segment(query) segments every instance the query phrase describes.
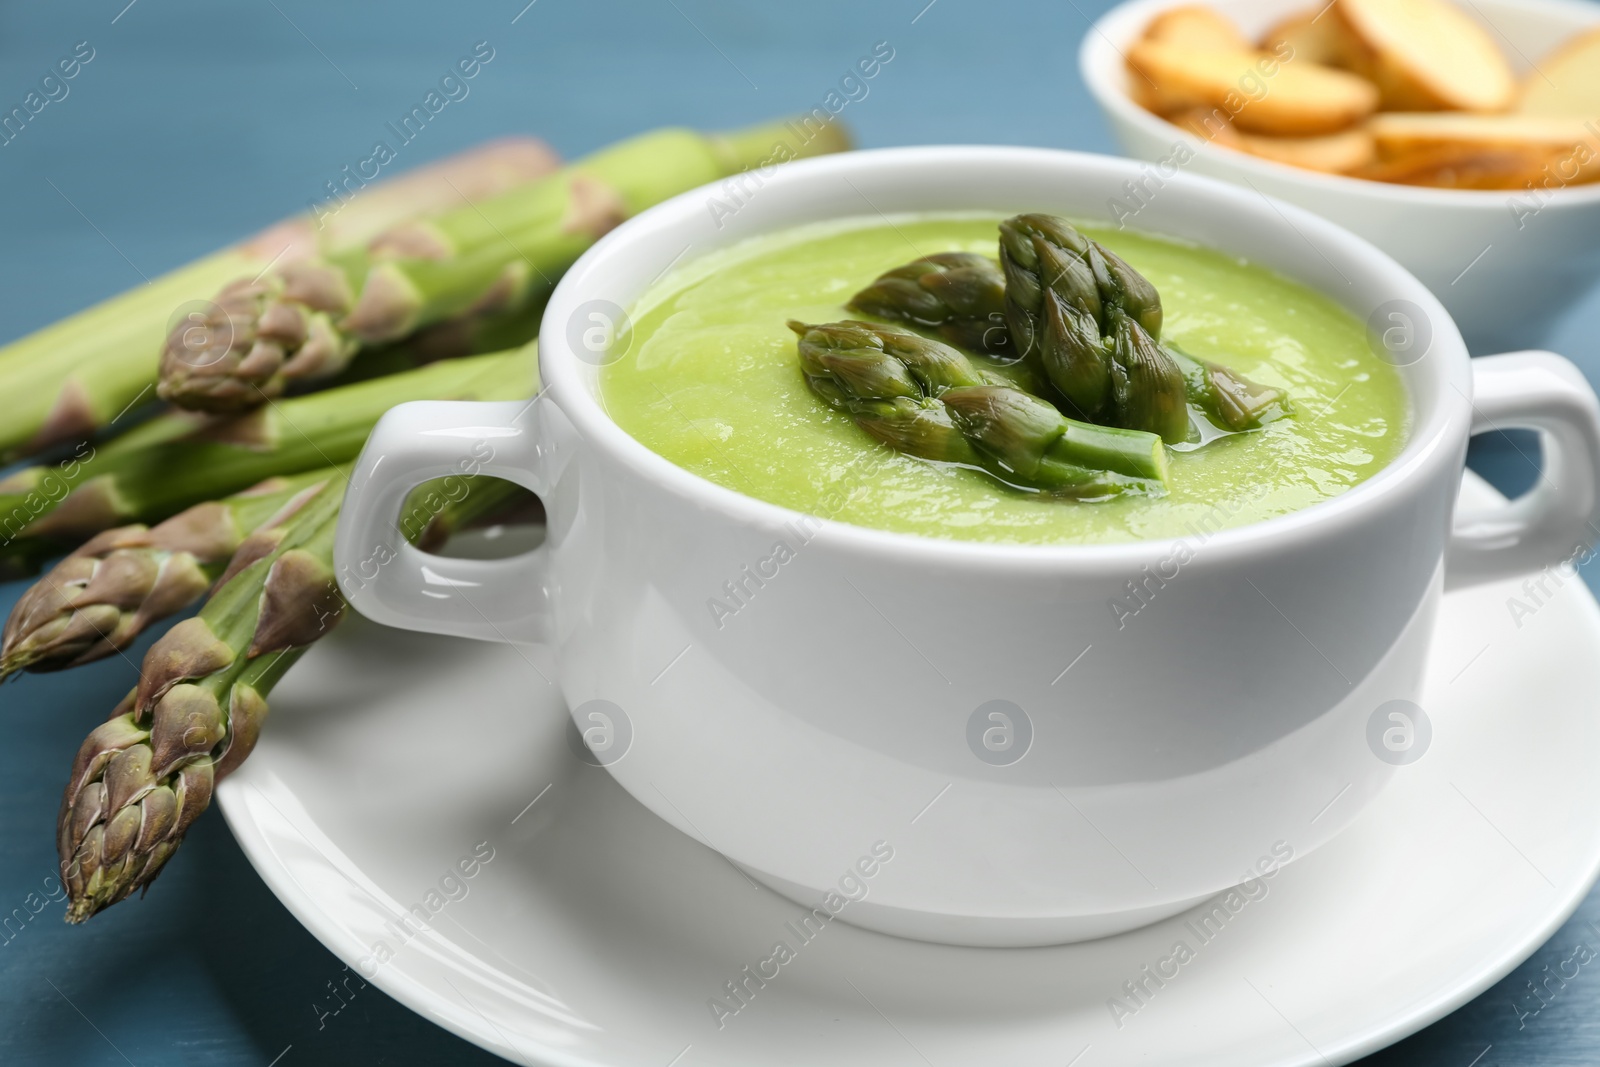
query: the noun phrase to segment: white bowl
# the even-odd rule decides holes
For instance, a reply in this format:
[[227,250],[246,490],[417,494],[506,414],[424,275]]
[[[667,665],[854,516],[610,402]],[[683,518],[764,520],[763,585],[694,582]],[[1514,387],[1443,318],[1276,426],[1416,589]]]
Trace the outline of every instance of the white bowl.
[[[1102,545],[1006,545],[915,537],[797,513],[706,480],[650,451],[609,418],[598,397],[600,362],[583,340],[599,309],[629,308],[673,263],[794,226],[889,212],[1040,210],[1089,217],[1139,171],[1131,160],[1025,148],[940,146],[850,153],[776,166],[733,216],[709,211],[716,187],[687,192],[620,225],[583,256],[560,281],[542,319],[538,402],[402,404],[372,431],[341,514],[335,558],[341,587],[357,611],[395,626],[550,645],[560,688],[601,763],[648,808],[809,910],[856,890],[844,920],[884,932],[961,944],[1033,946],[1109,934],[1167,916],[1330,840],[1388,780],[1396,762],[1384,736],[1398,701],[1416,700],[1446,556],[1451,581],[1479,581],[1561,561],[1600,513],[1600,405],[1575,367],[1549,354],[1471,361],[1445,311],[1421,284],[1370,244],[1307,212],[1223,183],[1187,176],[1172,182],[1147,215],[1149,229],[1246,258],[1324,292],[1362,318],[1396,305],[1432,332],[1424,356],[1400,361],[1415,419],[1408,444],[1387,468],[1335,498],[1267,522],[1178,539]],[[509,477],[542,496],[549,514],[549,541],[536,553],[502,561],[443,559],[395,542],[395,516],[418,481],[467,472]],[[1484,514],[1454,516],[1467,438],[1477,420],[1547,430],[1542,488]],[[1130,624],[1120,598],[1159,589],[1159,604]],[[736,619],[713,604],[742,587]]]
[[[1370,240],[1414,273],[1446,305],[1474,354],[1542,345],[1562,315],[1588,291],[1600,275],[1600,184],[1524,193],[1410,187],[1311,172],[1210,144],[1145,110],[1131,98],[1124,54],[1156,14],[1189,0],[1133,0],[1107,12],[1086,35],[1079,54],[1082,75],[1126,153],[1151,162],[1143,198],[1159,196],[1161,184],[1179,169],[1232,181],[1307,208]],[[1474,0],[1463,9],[1487,23],[1515,68],[1523,72],[1571,35],[1600,22],[1600,6],[1569,0]],[[1254,38],[1285,15],[1314,8],[1317,0],[1207,0]],[[1126,199],[1134,214],[1107,208],[1138,228],[1139,197]]]

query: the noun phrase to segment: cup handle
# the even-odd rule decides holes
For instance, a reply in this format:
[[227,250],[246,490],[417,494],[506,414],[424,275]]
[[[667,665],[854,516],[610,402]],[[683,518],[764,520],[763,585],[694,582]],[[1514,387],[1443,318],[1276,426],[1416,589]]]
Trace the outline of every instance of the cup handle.
[[504,478],[541,495],[548,489],[537,442],[538,408],[526,400],[502,402],[419,401],[402,404],[387,412],[375,426],[352,473],[338,525],[334,551],[335,572],[341,592],[357,611],[379,623],[407,629],[509,643],[543,642],[548,635],[547,548],[500,560],[465,560],[432,555],[416,549],[402,537],[397,525],[407,494],[423,481],[449,476],[488,475]]
[[1446,588],[1469,586],[1523,573],[1580,556],[1600,535],[1600,401],[1580,370],[1568,360],[1551,352],[1527,351],[1472,359],[1474,382],[1472,434],[1511,428],[1538,430],[1543,454],[1539,478],[1533,489],[1517,499],[1484,509],[1458,510],[1446,559]]

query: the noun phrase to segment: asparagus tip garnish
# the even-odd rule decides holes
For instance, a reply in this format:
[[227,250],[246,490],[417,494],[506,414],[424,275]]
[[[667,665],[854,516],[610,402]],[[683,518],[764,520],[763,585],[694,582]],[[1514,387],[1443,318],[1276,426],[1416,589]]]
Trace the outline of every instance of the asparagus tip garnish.
[[864,431],[898,451],[924,459],[961,463],[981,469],[1009,485],[1065,497],[1096,499],[1131,491],[1159,491],[1166,476],[1165,455],[1158,436],[1137,430],[1097,426],[1068,419],[1048,402],[1018,389],[977,366],[956,348],[902,329],[852,321],[815,325],[788,323],[797,334],[801,367],[811,388],[832,407],[850,416]]

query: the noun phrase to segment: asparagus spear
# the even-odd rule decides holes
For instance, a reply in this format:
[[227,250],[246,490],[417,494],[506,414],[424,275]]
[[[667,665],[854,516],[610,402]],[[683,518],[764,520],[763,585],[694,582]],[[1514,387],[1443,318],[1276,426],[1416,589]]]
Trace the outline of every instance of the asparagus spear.
[[[542,308],[536,302],[512,312],[495,315],[470,315],[438,324],[398,343],[378,348],[326,385],[330,388],[413,370],[434,361],[519,348],[535,337]],[[13,509],[9,516],[0,511],[0,582],[37,577],[44,564],[72,547],[70,539],[15,535],[28,518]],[[199,417],[180,415],[156,419],[125,432],[118,448],[129,449],[187,435],[204,423]],[[67,486],[44,473],[42,483],[47,490],[32,502],[65,493]],[[82,457],[93,454],[92,446],[85,445],[63,463],[62,470],[70,472]]]
[[[104,658],[128,646],[149,626],[191,605],[216,583],[268,552],[283,538],[296,512],[331,483],[341,492],[349,477],[345,468],[328,468],[290,477],[273,478],[222,501],[201,503],[152,528],[137,524],[102,533],[62,561],[18,600],[6,624],[0,651],[0,681],[21,669],[39,672],[66,669]],[[419,546],[432,550],[445,542],[461,525],[528,495],[515,484],[499,479],[463,477],[436,480],[417,488],[403,511],[399,529]],[[477,494],[470,506],[464,504],[467,494]]]
[[801,366],[810,387],[829,405],[853,418],[869,435],[899,451],[925,459],[962,464],[984,470],[1009,485],[1076,499],[1101,499],[1132,491],[1160,491],[1166,479],[1166,456],[1160,438],[1148,432],[1099,426],[1066,418],[1048,402],[1015,388],[977,366],[958,350],[908,331],[853,321],[814,325],[791,321],[788,325],[797,335]]
[[257,738],[266,707],[262,693],[280,678],[302,649],[338,620],[343,608],[328,563],[340,495],[326,484],[287,527],[287,534],[272,552],[244,568],[214,594],[197,616],[176,625],[155,644],[145,658],[139,684],[108,721],[90,733],[77,755],[57,822],[62,881],[68,889],[67,921],[80,922],[154,879],[190,825],[209,803],[214,781],[245,757]]
[[21,538],[65,539],[85,537],[121,524],[161,520],[195,504],[244,489],[268,477],[301,472],[354,459],[379,416],[398,403],[421,399],[507,399],[523,395],[535,373],[536,345],[515,351],[440,362],[419,369],[277,402],[247,415],[221,420],[179,411],[151,419],[99,448],[82,451],[64,464],[27,467],[0,481],[0,541]]
[[198,504],[153,527],[137,524],[104,531],[61,561],[16,601],[0,641],[0,681],[16,672],[61,670],[97,660],[127,647],[146,627],[188,606],[204,594],[248,537],[257,553],[267,550],[293,513],[331,480],[344,480],[344,471],[331,467],[291,477],[274,478],[224,500]]
[[338,207],[285,221],[238,245],[213,254],[0,348],[0,396],[6,397],[7,417],[0,424],[0,460],[7,461],[57,444],[86,439],[140,399],[153,400],[161,347],[175,313],[213,294],[226,282],[316,254],[358,247],[396,223],[457,207],[463,196],[476,202],[550,172],[557,166],[553,155],[537,140],[514,138],[490,143],[394,178],[377,181]]
[[[251,555],[248,539],[229,565],[229,573],[198,614],[172,628],[148,651],[138,685],[105,723],[90,733],[76,757],[57,822],[61,878],[68,891],[67,922],[78,923],[151,883],[181,843],[185,831],[210,803],[213,786],[250,755],[267,712],[266,696],[299,656],[338,621],[345,607],[333,580],[332,547],[344,482],[326,477],[278,527],[269,551]],[[438,492],[447,503],[426,521],[413,524],[411,540],[428,537],[430,528],[455,530],[504,506],[519,490],[496,478],[439,479]]]
[[303,261],[253,280],[242,279],[224,288],[203,321],[173,329],[162,352],[160,394],[185,408],[218,412],[247,410],[281,393],[289,382],[337,374],[360,350],[478,307],[512,307],[549,291],[557,277],[598,238],[626,218],[673,195],[763,163],[844,148],[843,134],[834,124],[811,136],[786,122],[719,137],[677,129],[657,131],[604,149],[545,179],[478,204],[394,228],[358,250]]

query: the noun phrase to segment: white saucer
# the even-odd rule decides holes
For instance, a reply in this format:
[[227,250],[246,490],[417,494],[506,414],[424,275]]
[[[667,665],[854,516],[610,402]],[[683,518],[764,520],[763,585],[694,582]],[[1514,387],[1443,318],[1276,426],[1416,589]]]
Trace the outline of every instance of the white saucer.
[[[752,882],[719,855],[660,822],[565,744],[566,715],[538,652],[384,630],[355,618],[315,650],[274,696],[270,728],[249,763],[217,792],[222,809],[257,870],[288,907],[332,951],[392,996],[466,1039],[520,1063],[620,1067],[757,1067],[764,1064],[1053,1067],[1164,1063],[1237,1067],[1346,1063],[1425,1026],[1484,990],[1540,946],[1585,898],[1600,865],[1600,612],[1579,579],[1558,574],[1536,604],[1515,581],[1447,596],[1432,654],[1424,706],[1433,725],[1431,745],[1341,837],[1281,871],[1204,943],[1190,925],[1200,909],[1112,939],[1047,949],[972,949],[914,943],[833,923],[803,944],[788,927],[802,909]],[[724,985],[771,956],[780,939],[796,954],[720,1028],[707,1001],[736,1005]],[[1193,953],[1159,989],[1143,975],[1183,940]],[[429,927],[396,925],[409,906],[436,907]],[[1513,595],[1534,611],[1515,620],[1507,600]],[[1143,1004],[1122,989],[1143,980]],[[385,963],[373,956],[381,941],[395,952]],[[1469,477],[1469,494],[1490,491]]]

